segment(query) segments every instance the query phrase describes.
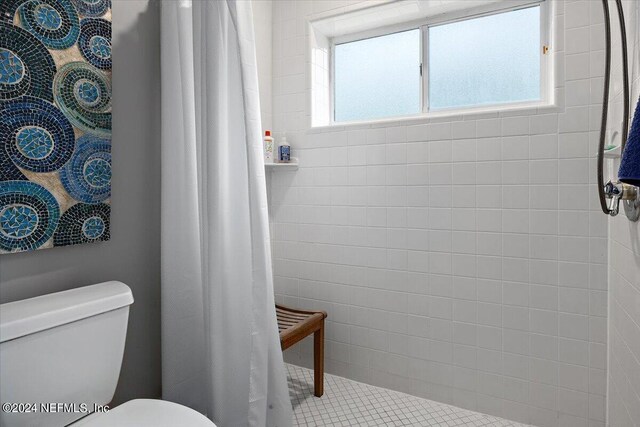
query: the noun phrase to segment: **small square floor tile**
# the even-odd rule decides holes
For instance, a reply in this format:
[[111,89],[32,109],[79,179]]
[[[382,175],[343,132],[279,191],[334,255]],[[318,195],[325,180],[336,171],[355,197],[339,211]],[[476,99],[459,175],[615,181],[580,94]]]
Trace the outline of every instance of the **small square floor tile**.
[[289,388],[294,412],[294,426],[404,426],[427,427],[527,427],[522,424],[402,393],[365,384],[332,375],[325,374],[324,395],[320,398],[313,396],[313,371],[305,368],[287,364]]

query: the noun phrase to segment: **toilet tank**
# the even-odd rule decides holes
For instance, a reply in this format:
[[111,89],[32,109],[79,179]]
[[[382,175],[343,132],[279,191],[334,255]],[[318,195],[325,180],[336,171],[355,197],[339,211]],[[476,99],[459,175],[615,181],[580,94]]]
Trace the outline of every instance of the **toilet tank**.
[[65,426],[93,411],[96,405],[106,405],[111,401],[118,381],[125,344],[129,307],[134,302],[130,288],[123,283],[112,281],[0,305],[0,402],[5,405],[0,413],[0,426],[6,427],[33,426]]

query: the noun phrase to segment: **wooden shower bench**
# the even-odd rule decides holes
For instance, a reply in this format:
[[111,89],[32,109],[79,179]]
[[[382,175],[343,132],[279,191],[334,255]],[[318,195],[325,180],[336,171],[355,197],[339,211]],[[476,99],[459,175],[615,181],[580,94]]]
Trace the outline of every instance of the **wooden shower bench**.
[[324,372],[324,320],[327,316],[326,311],[307,311],[299,310],[276,304],[277,319],[282,350],[285,350],[313,333],[314,335],[314,395],[320,398],[323,394]]

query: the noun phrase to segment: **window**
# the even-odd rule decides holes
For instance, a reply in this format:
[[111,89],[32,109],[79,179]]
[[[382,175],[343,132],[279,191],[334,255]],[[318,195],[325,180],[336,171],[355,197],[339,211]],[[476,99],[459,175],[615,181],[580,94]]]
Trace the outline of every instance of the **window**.
[[336,122],[363,120],[416,114],[421,111],[420,98],[421,83],[420,70],[421,57],[420,48],[421,33],[419,28],[402,32],[335,45],[334,52],[334,113]]
[[548,65],[545,56],[547,50],[546,0],[522,0],[515,7],[513,2],[492,3],[476,9],[442,14],[405,26],[397,24],[384,30],[361,32],[354,35],[341,35],[330,39],[331,53],[331,70],[332,122],[337,123],[419,115],[449,110],[482,109],[493,107],[540,105],[548,100]]
[[541,100],[540,73],[540,6],[528,8],[428,27],[428,102],[430,111],[445,108],[477,106]]

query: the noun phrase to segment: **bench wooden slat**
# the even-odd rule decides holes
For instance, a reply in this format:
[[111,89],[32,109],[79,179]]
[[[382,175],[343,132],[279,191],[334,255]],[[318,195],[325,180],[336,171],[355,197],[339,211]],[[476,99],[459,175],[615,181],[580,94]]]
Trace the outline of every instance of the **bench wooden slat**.
[[281,311],[277,312],[277,313],[280,318],[293,319],[298,321],[306,319],[306,318],[310,316],[296,315],[288,314],[284,312],[279,312]]
[[281,310],[277,310],[277,314],[282,317],[297,319],[301,320],[311,316],[306,314],[292,313]]

